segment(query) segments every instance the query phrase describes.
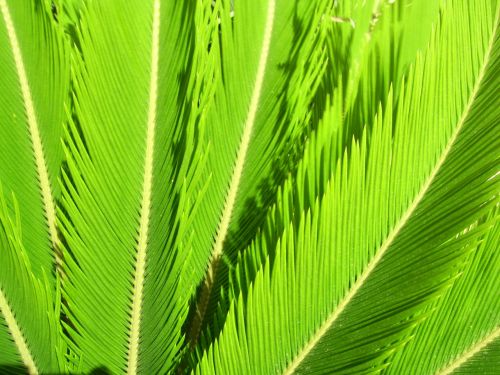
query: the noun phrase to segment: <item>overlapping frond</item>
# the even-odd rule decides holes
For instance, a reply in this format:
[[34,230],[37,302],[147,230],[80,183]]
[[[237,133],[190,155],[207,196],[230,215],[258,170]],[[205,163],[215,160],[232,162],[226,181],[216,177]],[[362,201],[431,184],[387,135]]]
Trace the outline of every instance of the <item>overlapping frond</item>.
[[386,372],[400,374],[496,373],[500,356],[499,253],[499,133],[500,7],[499,0],[408,0],[201,0],[180,2],[160,0],[0,0],[0,374],[88,373],[97,369],[112,373],[145,374],[349,374]]
[[495,175],[498,161],[494,151],[499,145],[493,134],[498,116],[493,109],[499,46],[497,39],[498,9],[490,0],[467,4],[457,2],[447,2],[438,31],[433,33],[425,58],[419,57],[400,93],[398,106],[393,110],[392,94],[388,98],[384,116],[379,112],[368,143],[367,132],[360,143],[353,142],[350,156],[343,159],[325,190],[324,197],[309,211],[300,213],[299,225],[287,225],[277,246],[275,259],[260,270],[246,300],[242,298],[233,306],[220,337],[210,349],[197,369],[198,373],[315,373],[379,371],[386,365],[386,361],[409,337],[404,334],[427,315],[423,307],[441,293],[456,277],[471,245],[482,232],[474,229],[464,236],[456,237],[456,233],[473,223],[495,203],[498,186]]
[[[340,65],[342,76],[346,78],[345,87],[346,115],[351,128],[345,133],[348,141],[353,134],[359,137],[365,127],[371,123],[380,102],[384,107],[390,85],[394,86],[395,102],[398,101],[399,88],[403,78],[407,73],[409,65],[415,59],[417,52],[425,50],[432,30],[437,24],[439,17],[440,1],[429,2],[424,0],[406,1],[396,1],[378,0],[365,2],[339,1],[332,19],[335,25],[335,38],[330,39],[331,64],[335,66],[339,57],[344,63]],[[338,43],[343,46],[339,51]]]
[[41,280],[37,279],[32,270],[30,261],[24,248],[21,230],[21,219],[15,199],[9,205],[14,207],[14,216],[11,215],[2,191],[0,189],[0,247],[1,251],[0,276],[0,372],[8,374],[16,374],[24,372],[31,374],[60,372],[64,369],[58,311],[59,305],[53,303],[56,299],[54,287],[47,277]]
[[78,43],[77,34],[77,29],[81,18],[82,12],[85,8],[86,0],[51,0],[51,7],[52,15],[55,21],[63,27],[70,40],[70,43]]
[[192,346],[196,343],[203,327],[211,299],[218,296],[217,285],[227,283],[227,268],[223,260],[234,261],[238,253],[251,241],[263,219],[267,207],[271,205],[274,192],[293,165],[301,139],[308,131],[308,118],[312,99],[324,69],[324,51],[322,41],[324,37],[323,17],[328,8],[328,1],[307,1],[263,0],[259,1],[236,1],[232,7],[229,1],[215,1],[214,10],[220,21],[220,35],[212,46],[220,51],[220,80],[214,93],[214,108],[207,115],[207,137],[211,147],[207,162],[210,182],[194,223],[195,229],[193,267],[202,284],[188,328]]
[[18,200],[23,233],[23,245],[30,259],[33,271],[37,277],[42,277],[43,269],[50,280],[54,281],[54,267],[56,258],[60,258],[57,252],[57,232],[55,224],[55,202],[60,194],[57,181],[63,158],[61,142],[64,114],[64,103],[67,98],[69,81],[69,56],[61,30],[53,21],[52,16],[42,1],[21,1],[1,0],[0,6],[0,64],[2,71],[0,78],[0,182],[7,194],[14,191]]
[[462,274],[453,285],[433,307],[429,318],[415,331],[413,340],[392,360],[387,372],[394,374],[408,373],[419,374],[438,374],[461,373],[462,368],[466,373],[493,374],[498,370],[498,356],[489,356],[494,345],[500,341],[500,302],[498,298],[498,290],[500,290],[500,280],[497,275],[500,264],[500,254],[497,247],[500,242],[500,226],[498,212],[493,212],[481,226],[488,228],[479,246],[470,255]]
[[202,131],[203,110],[210,97],[211,73],[205,33],[203,28],[206,20],[200,18],[199,3],[177,3],[152,0],[144,1],[87,2],[78,37],[81,53],[75,56],[74,96],[76,121],[71,121],[67,137],[68,175],[64,177],[63,208],[60,212],[61,229],[64,234],[67,278],[63,290],[67,306],[69,341],[73,349],[81,355],[81,371],[88,371],[94,366],[104,366],[114,373],[164,373],[173,366],[179,353],[182,337],[181,327],[195,282],[182,270],[190,248],[189,222],[197,194],[196,166],[200,160],[202,148],[196,146]]
[[258,271],[262,268],[266,261],[273,263],[275,255],[275,247],[286,228],[291,224],[298,225],[302,214],[312,208],[323,198],[327,184],[337,167],[343,152],[343,133],[345,125],[343,121],[343,104],[342,95],[337,94],[343,90],[341,84],[339,90],[334,93],[333,100],[327,99],[327,109],[316,130],[312,132],[304,150],[303,156],[297,166],[296,174],[289,176],[282,187],[277,192],[276,202],[267,213],[265,222],[255,239],[246,251],[240,253],[235,266],[231,271],[229,287],[224,290],[219,302],[219,311],[215,319],[221,319],[216,324],[222,325],[223,321],[231,303],[238,298],[239,294],[243,293],[242,298],[246,298],[249,287],[253,282]]

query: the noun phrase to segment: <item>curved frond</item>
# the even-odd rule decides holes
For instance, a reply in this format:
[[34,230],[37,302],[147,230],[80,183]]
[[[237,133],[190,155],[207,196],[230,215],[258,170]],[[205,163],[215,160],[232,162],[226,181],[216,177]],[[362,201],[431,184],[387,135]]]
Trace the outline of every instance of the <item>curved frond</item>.
[[451,373],[458,375],[462,374],[465,375],[475,374],[494,375],[498,372],[498,364],[500,361],[500,341],[498,337],[498,330],[489,336],[483,338],[483,341],[478,342],[478,346],[470,348],[470,351],[462,353],[462,356],[458,358],[460,362],[452,362],[449,367],[443,368],[439,374],[443,375]]
[[[6,202],[0,189],[0,248],[2,256],[0,266],[0,366],[9,365],[14,373],[18,373],[23,369],[31,374],[59,372],[63,370],[62,353],[60,342],[59,306],[53,304],[55,299],[53,287],[46,277],[41,281],[35,277],[31,269],[31,265],[23,245],[21,230],[21,220],[15,199],[11,205],[15,207],[15,221],[10,217]],[[2,367],[2,374],[10,371]]]
[[467,366],[469,362],[477,361],[482,369],[474,373],[489,374],[498,369],[498,362],[482,357],[496,342],[500,341],[500,302],[498,298],[500,283],[497,273],[500,266],[500,254],[497,247],[500,242],[500,225],[498,213],[494,213],[484,224],[488,229],[478,248],[471,253],[462,275],[436,304],[431,312],[431,316],[415,331],[413,340],[406,345],[403,351],[397,354],[388,369],[388,373],[440,374],[459,373],[459,368]]
[[207,115],[207,136],[211,149],[207,159],[206,177],[210,176],[210,183],[193,224],[195,230],[193,265],[197,278],[202,282],[188,327],[191,346],[195,346],[206,321],[207,312],[211,315],[209,304],[218,293],[217,286],[227,283],[227,263],[231,263],[254,237],[274,196],[274,191],[293,167],[295,154],[303,136],[308,133],[308,123],[311,101],[324,70],[324,27],[322,20],[329,3],[323,0],[293,2],[285,0],[260,0],[256,1],[236,1],[232,8],[229,1],[215,1],[214,10],[220,21],[220,37],[213,43],[220,53],[220,79],[214,93],[214,105]]
[[210,98],[210,80],[202,80],[205,75],[212,79],[204,31],[205,22],[196,3],[180,3],[152,1],[88,2],[78,37],[82,53],[75,58],[75,103],[76,121],[70,124],[67,149],[69,173],[64,179],[63,206],[59,217],[66,242],[67,274],[63,289],[67,307],[69,340],[72,348],[81,355],[81,370],[85,372],[98,365],[106,366],[112,373],[166,373],[176,362],[182,340],[181,327],[195,283],[182,269],[190,250],[189,224],[193,207],[197,197],[194,187],[199,185],[195,169],[201,158],[201,148],[195,150],[205,106]]
[[50,279],[54,279],[54,264],[62,262],[56,248],[58,240],[56,225],[55,202],[60,194],[57,182],[63,157],[61,142],[64,112],[64,103],[68,94],[69,70],[69,56],[62,36],[62,32],[54,23],[51,15],[40,0],[34,1],[0,0],[0,64],[2,71],[0,78],[0,151],[0,182],[6,192],[15,192],[19,202],[24,245],[36,276],[42,277],[42,268]]
[[[496,172],[498,140],[493,136],[499,111],[492,111],[495,90],[498,85],[498,11],[489,0],[468,4],[447,2],[438,31],[434,32],[424,58],[419,57],[402,91],[397,109],[393,112],[391,94],[383,117],[380,111],[371,132],[369,148],[366,133],[360,144],[353,142],[350,156],[344,158],[327,187],[323,198],[310,211],[301,213],[298,226],[288,225],[276,248],[276,259],[259,271],[245,301],[241,296],[232,308],[220,337],[205,355],[196,372],[205,374],[210,373],[266,374],[273,373],[351,373],[382,370],[390,356],[405,343],[412,328],[426,316],[425,307],[453,282],[469,250],[482,231],[470,231],[467,236],[455,236],[483,215],[496,203],[498,187]],[[446,98],[440,92],[450,93]]]

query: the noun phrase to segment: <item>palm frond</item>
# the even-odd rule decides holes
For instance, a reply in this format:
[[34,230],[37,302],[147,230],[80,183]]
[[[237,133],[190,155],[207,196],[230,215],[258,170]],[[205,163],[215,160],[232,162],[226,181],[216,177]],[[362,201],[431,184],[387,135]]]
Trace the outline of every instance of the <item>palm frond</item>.
[[56,22],[61,25],[61,26],[69,37],[70,41],[78,46],[77,29],[78,28],[82,13],[84,11],[86,2],[85,0],[51,0],[51,8],[53,17]]
[[[54,294],[53,286],[45,276],[43,280],[36,279],[26,252],[23,245],[21,230],[21,219],[15,199],[10,205],[14,207],[15,219],[13,220],[2,191],[0,189],[0,248],[2,252],[2,260],[0,266],[0,364],[12,366],[13,373],[19,373],[20,369],[26,371],[30,374],[47,373],[62,371],[64,367],[62,360],[63,347],[61,342],[59,318],[59,304],[54,305],[54,300],[58,300]],[[8,369],[2,368],[2,373],[9,373]]]
[[498,296],[500,281],[497,274],[500,264],[500,255],[497,250],[500,242],[500,226],[498,213],[493,212],[482,226],[488,228],[477,249],[472,252],[461,276],[438,302],[432,308],[431,316],[414,332],[414,339],[392,360],[387,372],[395,374],[405,373],[424,374],[448,374],[469,366],[476,370],[469,369],[464,373],[492,374],[498,370],[498,357],[489,357],[489,350],[493,349],[494,344],[500,342],[500,303]]
[[[498,186],[495,175],[498,161],[494,151],[499,145],[493,134],[499,112],[491,111],[497,79],[495,73],[498,69],[498,11],[489,0],[467,4],[458,2],[447,2],[438,31],[434,33],[424,58],[418,57],[401,92],[398,106],[393,115],[392,94],[388,97],[384,117],[380,111],[375,121],[369,142],[366,133],[360,143],[353,142],[350,157],[343,160],[325,191],[324,197],[308,212],[301,213],[299,226],[289,225],[277,245],[274,265],[269,262],[258,273],[246,300],[241,297],[231,310],[221,335],[206,354],[196,372],[203,373],[349,373],[382,370],[391,354],[405,343],[407,333],[426,316],[424,307],[438,296],[456,277],[470,247],[482,231],[471,231],[468,236],[456,237],[457,233],[486,213],[495,202]],[[440,95],[442,91],[449,93],[448,98]],[[468,51],[464,57],[459,51]]]
[[[210,63],[206,66],[207,47],[202,13],[197,3],[179,3],[154,1],[87,2],[78,37],[82,53],[75,56],[74,97],[76,122],[70,122],[67,140],[68,174],[64,177],[63,206],[59,218],[66,243],[65,250],[67,259],[63,292],[67,305],[69,344],[81,357],[81,369],[86,372],[97,364],[105,366],[113,373],[164,373],[172,367],[179,353],[182,337],[181,327],[195,283],[182,268],[190,250],[190,234],[188,230],[192,210],[198,194],[194,187],[199,185],[194,167],[200,162],[202,148],[194,149],[202,131],[203,108],[210,99],[210,80],[204,81],[202,77],[206,75],[211,79]],[[196,38],[200,39],[198,47],[194,43]]]
[[61,262],[60,256],[57,252],[58,237],[55,222],[55,202],[60,194],[57,181],[63,157],[61,142],[64,113],[64,103],[67,97],[69,73],[69,55],[62,36],[62,32],[53,21],[50,12],[41,1],[16,1],[0,0],[0,64],[2,71],[0,78],[0,124],[1,128],[0,147],[0,182],[6,192],[15,192],[20,206],[21,224],[24,232],[23,243],[30,260],[34,274],[41,278],[44,270],[49,279],[54,280],[54,261]]
[[344,108],[345,113],[344,148],[349,148],[352,137],[360,138],[365,128],[369,131],[373,118],[377,112],[380,102],[385,109],[388,90],[393,87],[395,104],[399,101],[398,97],[404,76],[408,73],[409,63],[414,61],[417,53],[424,50],[430,38],[430,34],[439,17],[440,1],[430,3],[424,0],[406,1],[341,1],[335,1],[330,18],[332,25],[331,32],[327,39],[328,65],[326,74],[314,100],[316,119],[320,119],[325,109],[326,100],[341,83],[345,91],[341,93],[345,102]]
[[220,79],[214,94],[214,107],[207,115],[207,135],[211,149],[206,163],[210,166],[206,173],[211,180],[194,222],[194,245],[193,268],[202,284],[187,328],[192,347],[197,343],[199,334],[206,322],[206,315],[211,315],[210,300],[218,294],[217,287],[227,282],[227,263],[234,261],[239,251],[243,250],[255,235],[275,194],[275,190],[293,167],[295,153],[301,148],[300,141],[308,132],[308,122],[311,102],[325,68],[323,42],[325,35],[323,19],[328,10],[328,2],[321,0],[292,2],[283,0],[235,1],[233,9],[228,1],[215,2],[214,12],[220,19],[220,35],[213,45],[220,50]]

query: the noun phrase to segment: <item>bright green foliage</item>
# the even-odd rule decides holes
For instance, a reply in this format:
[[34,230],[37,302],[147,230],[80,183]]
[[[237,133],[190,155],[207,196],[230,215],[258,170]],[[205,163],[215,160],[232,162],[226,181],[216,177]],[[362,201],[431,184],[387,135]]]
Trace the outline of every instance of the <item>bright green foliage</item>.
[[0,374],[90,373],[96,369],[115,374],[407,374],[495,374],[500,356],[499,253],[499,170],[500,2],[496,0],[193,0],[0,0]]
[[[214,10],[220,19],[220,32],[212,47],[220,51],[214,102],[207,115],[206,137],[210,148],[203,180],[211,179],[193,222],[194,238],[193,267],[200,282],[206,275],[206,258],[211,259],[208,272],[212,279],[201,291],[189,328],[189,338],[194,342],[207,321],[206,309],[210,310],[217,301],[219,285],[227,285],[227,262],[234,262],[239,251],[251,241],[262,222],[276,189],[291,169],[301,150],[300,142],[306,133],[311,101],[324,72],[325,58],[323,49],[325,33],[330,25],[321,18],[328,10],[328,2],[323,0],[291,2],[287,0],[236,2],[232,8],[228,2],[221,2],[221,7]],[[238,163],[243,168],[238,171]]]
[[[61,330],[58,316],[60,307],[59,302],[52,304],[60,299],[59,291],[52,290],[53,285],[48,282],[48,278],[44,273],[41,279],[36,278],[23,245],[21,228],[21,220],[16,202],[11,203],[15,206],[15,218],[10,218],[8,214],[7,202],[0,196],[0,244],[2,251],[2,261],[0,265],[1,283],[0,298],[0,344],[2,349],[0,353],[0,364],[6,364],[13,365],[12,373],[19,373],[23,367],[19,351],[27,351],[31,360],[42,373],[57,372],[64,369],[64,361]],[[25,361],[25,365],[31,370],[35,367]],[[11,326],[12,316],[17,323],[15,327]],[[10,373],[9,369],[2,369],[2,373]],[[19,336],[18,332],[22,332],[23,339]]]
[[[365,372],[385,367],[388,356],[408,339],[405,332],[427,315],[421,304],[428,301],[456,276],[452,271],[447,279],[442,272],[443,265],[459,269],[466,245],[479,231],[452,239],[452,235],[477,220],[478,216],[470,216],[470,222],[464,220],[472,205],[484,207],[475,214],[484,214],[497,188],[496,182],[489,178],[496,172],[495,138],[477,139],[474,134],[492,132],[498,119],[488,116],[496,84],[495,69],[497,51],[494,47],[498,19],[489,7],[473,13],[478,19],[471,22],[477,29],[466,27],[470,21],[467,7],[457,4],[449,9],[423,58],[418,58],[400,97],[400,103],[393,120],[392,97],[390,92],[384,117],[380,112],[375,120],[368,149],[365,135],[338,167],[319,202],[312,203],[284,232],[276,247],[276,259],[259,271],[246,299],[241,298],[231,311],[219,340],[200,365],[200,374],[213,370],[223,373],[293,373]],[[486,44],[466,45],[472,56],[466,63],[467,69],[449,68],[445,56],[474,35],[487,34]],[[438,98],[439,82],[450,85],[445,91],[457,95],[431,101],[425,98]],[[308,176],[296,179],[318,181],[313,173],[321,168],[298,168]],[[293,211],[287,206],[278,208],[281,213]],[[283,203],[290,205],[294,197],[288,197]]]
[[[193,192],[193,168],[199,160],[199,152],[195,151],[196,124],[200,113],[192,101],[202,99],[201,83],[192,81],[196,76],[196,67],[190,60],[198,59],[191,34],[195,27],[195,8],[191,7],[183,10],[171,2],[153,10],[153,1],[147,6],[141,1],[129,2],[125,10],[120,2],[96,3],[89,7],[83,18],[78,40],[81,47],[81,58],[75,57],[74,93],[76,122],[70,122],[67,152],[69,174],[65,174],[61,219],[61,229],[67,242],[65,254],[67,279],[63,293],[67,303],[65,311],[71,323],[67,327],[75,352],[81,351],[82,359],[81,369],[87,372],[97,364],[104,365],[115,374],[128,367],[127,353],[131,351],[129,340],[133,330],[140,330],[140,349],[137,370],[142,373],[165,373],[172,365],[181,345],[181,327],[186,314],[190,295],[198,280],[180,278],[189,246],[185,228],[190,220]],[[144,221],[146,226],[146,272],[138,282],[136,272]],[[131,321],[133,298],[141,292],[140,321]],[[148,148],[152,153],[149,173],[144,170],[145,152]],[[152,69],[157,69],[156,87],[150,87]],[[143,200],[145,188],[150,190],[146,212]],[[117,17],[117,27],[109,28],[106,20]],[[157,106],[152,118],[148,104],[153,99]],[[119,39],[134,40],[133,44],[115,44]],[[152,60],[156,67],[146,64],[154,53],[160,54]],[[158,21],[153,25],[152,12],[157,14]]]
[[[463,366],[464,373],[471,373],[471,370],[465,370],[466,364],[475,367],[474,372],[480,374],[494,374],[498,369],[498,347],[495,355],[494,345],[500,340],[493,338],[499,335],[500,301],[497,296],[500,288],[500,280],[496,275],[500,266],[500,254],[497,247],[500,242],[500,224],[496,210],[483,226],[490,225],[477,248],[471,254],[463,274],[453,287],[448,290],[435,305],[436,312],[415,331],[415,338],[394,358],[392,366],[388,368],[388,373],[397,374],[409,368],[412,373],[419,374],[424,374],[447,370],[450,364],[454,363],[455,359],[467,353],[472,356],[471,360],[457,368],[459,374]],[[475,346],[479,342],[483,342],[483,346]],[[409,357],[413,366],[409,366]]]
[[[15,193],[19,205],[24,246],[33,266],[33,272],[40,277],[43,269],[51,280],[54,276],[54,268],[55,250],[50,242],[52,234],[48,226],[46,204],[42,198],[40,185],[46,183],[50,185],[51,205],[60,196],[60,189],[57,180],[63,159],[61,139],[63,134],[64,106],[69,91],[69,53],[60,28],[54,24],[50,12],[43,7],[41,1],[15,1],[3,1],[0,28],[0,64],[1,68],[0,81],[0,121],[2,125],[0,140],[0,182],[4,191],[10,195],[11,191]],[[36,143],[42,143],[43,150],[44,165],[40,167],[47,175],[45,179],[41,176],[36,156]],[[26,103],[26,94],[23,90],[19,71],[23,72],[29,85],[30,103]],[[33,108],[34,117],[30,120],[28,113],[28,106]],[[34,135],[31,126],[33,122],[39,133]],[[8,27],[6,21],[7,17],[13,27]],[[15,38],[17,49],[12,45]],[[16,54],[20,60],[16,61]]]

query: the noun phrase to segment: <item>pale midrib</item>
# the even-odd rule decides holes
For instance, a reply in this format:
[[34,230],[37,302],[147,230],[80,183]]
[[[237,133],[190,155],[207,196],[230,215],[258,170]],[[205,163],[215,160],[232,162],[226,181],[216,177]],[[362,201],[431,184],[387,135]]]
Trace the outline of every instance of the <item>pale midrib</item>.
[[[57,250],[58,236],[56,228],[56,218],[55,207],[46,165],[41,138],[39,132],[39,128],[29,85],[20,47],[10,13],[9,9],[5,0],[0,0],[0,8],[4,19],[9,40],[11,45],[13,56],[17,71],[26,112],[31,139],[40,186],[50,238],[54,250]],[[62,262],[59,254],[55,251],[54,256],[56,264],[60,266]]]
[[269,52],[273,27],[276,3],[276,0],[269,0],[261,52],[256,77],[255,83],[238,151],[224,206],[218,227],[217,234],[211,254],[210,261],[198,302],[190,331],[191,345],[196,344],[204,318],[215,278],[218,264],[223,252],[223,247],[228,231],[239,187],[255,121],[262,90]]
[[149,105],[148,109],[144,172],[142,197],[136,262],[135,267],[134,288],[133,292],[128,352],[127,365],[127,374],[137,374],[141,318],[142,314],[143,289],[145,274],[149,225],[151,204],[153,169],[154,143],[157,106],[158,84],[159,43],[160,21],[160,0],[155,0],[153,11],[151,63],[151,76],[149,94]]
[[326,333],[351,301],[364,284],[367,279],[376,267],[401,230],[411,217],[428,190],[445,161],[463,126],[470,112],[484,76],[491,55],[496,33],[496,25],[485,54],[484,60],[468,102],[444,150],[432,171],[419,192],[407,210],[382,244],[376,251],[373,257],[347,294],[332,313],[297,355],[288,367],[283,374],[290,375],[293,373]]
[[[56,249],[58,241],[58,237],[56,229],[55,210],[45,159],[33,102],[25,68],[19,44],[9,9],[5,0],[0,0],[0,8],[6,27],[7,34],[9,39],[22,93],[35,160],[46,217],[50,237],[53,248]],[[0,310],[5,319],[7,326],[16,346],[22,360],[30,374],[38,374],[38,370],[18,323],[2,291],[0,289]],[[61,266],[61,260],[56,251],[54,254],[56,264]]]
[[500,327],[497,327],[495,330],[471,347],[467,351],[463,353],[453,361],[450,365],[443,369],[437,372],[436,375],[446,375],[450,374],[463,365],[469,360],[490,344],[500,336]]
[[17,322],[15,317],[0,287],[0,313],[2,314],[19,353],[20,357],[27,369],[29,374],[33,375],[38,374],[38,370],[35,363],[33,358],[22,333]]

